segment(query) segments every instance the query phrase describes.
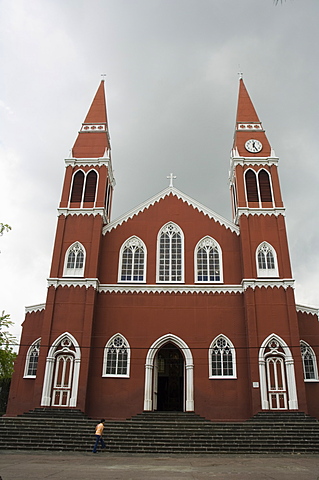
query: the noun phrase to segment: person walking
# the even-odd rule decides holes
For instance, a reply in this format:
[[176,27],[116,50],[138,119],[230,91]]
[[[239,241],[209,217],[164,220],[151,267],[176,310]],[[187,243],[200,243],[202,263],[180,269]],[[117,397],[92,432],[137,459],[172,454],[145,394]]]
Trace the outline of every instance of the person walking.
[[101,419],[100,423],[98,425],[97,423],[95,434],[96,439],[95,444],[93,448],[93,453],[97,453],[97,448],[99,443],[101,443],[102,450],[103,449],[107,448],[106,447],[105,443],[102,437],[104,428],[104,425],[105,419]]

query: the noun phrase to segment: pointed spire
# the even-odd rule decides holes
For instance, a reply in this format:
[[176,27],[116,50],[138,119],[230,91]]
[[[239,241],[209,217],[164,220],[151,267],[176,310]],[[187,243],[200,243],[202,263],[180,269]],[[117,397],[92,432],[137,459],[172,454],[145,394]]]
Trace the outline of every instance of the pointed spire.
[[[234,149],[237,150],[239,156],[246,157],[255,156],[267,157],[271,155],[271,148],[263,128],[247,90],[242,77],[240,77],[239,84],[238,102],[236,120],[236,129],[234,139]],[[251,145],[252,148],[247,147],[246,141],[252,140]],[[258,144],[258,147],[253,147]]]
[[110,149],[110,141],[108,129],[105,92],[104,85],[104,80],[102,80],[83,123],[72,150],[72,156],[75,158],[100,158],[105,156],[105,151]]

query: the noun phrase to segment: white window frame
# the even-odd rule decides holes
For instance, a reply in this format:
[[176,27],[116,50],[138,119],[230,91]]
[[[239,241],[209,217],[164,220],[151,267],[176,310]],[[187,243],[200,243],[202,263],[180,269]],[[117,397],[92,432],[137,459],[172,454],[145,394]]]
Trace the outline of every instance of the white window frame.
[[[156,283],[184,283],[184,234],[181,228],[174,222],[170,221],[163,225],[161,229],[159,230],[157,238],[157,264]],[[161,234],[170,226],[176,229],[176,231],[180,234],[181,240],[181,280],[172,280],[171,258],[170,257],[169,270],[169,280],[160,280],[160,244]],[[171,250],[170,253],[171,255]]]
[[[265,241],[262,241],[258,246],[256,250],[255,259],[256,257],[256,264],[257,276],[259,277],[263,277],[270,278],[279,277],[278,264],[276,251],[272,246],[272,245]],[[269,268],[263,269],[259,267],[258,256],[260,250],[263,250],[261,249],[265,250],[267,249],[272,253],[274,261],[274,268]],[[267,266],[267,261],[266,264]]]
[[244,173],[245,196],[246,201],[246,205],[248,208],[249,202],[248,203],[247,188],[246,175],[249,170],[251,170],[255,175],[256,179],[257,191],[259,208],[262,208],[262,204],[260,188],[259,177],[259,173],[263,170],[268,174],[270,187],[271,190],[272,202],[271,202],[274,206],[274,196],[272,182],[272,178],[270,172],[269,172],[264,168],[262,168],[257,171],[250,167],[250,168],[246,169]]
[[70,190],[68,204],[70,208],[71,204],[71,197],[73,189],[74,178],[77,173],[81,171],[84,175],[84,178],[82,192],[80,204],[80,208],[84,207],[83,206],[84,200],[85,187],[86,188],[87,177],[90,172],[93,171],[96,173],[97,177],[96,185],[94,202],[93,203],[95,207],[97,195],[99,182],[99,173],[96,169],[92,168],[85,172],[82,168],[75,170],[72,176],[71,186]]
[[[121,334],[117,333],[111,337],[106,344],[104,349],[103,362],[102,377],[124,378],[129,378],[130,376],[130,367],[131,349],[129,343],[125,337]],[[120,338],[123,342],[124,343],[127,350],[127,363],[126,374],[119,374],[115,373],[115,374],[106,373],[107,363],[107,358],[108,350],[111,346],[116,338]]]
[[41,337],[40,337],[32,343],[29,348],[26,355],[25,367],[24,374],[23,378],[36,378],[36,374],[34,375],[32,375],[28,374],[32,352],[36,349],[38,350],[38,359],[39,357],[39,351],[40,347]]
[[[310,345],[306,342],[302,340],[300,340],[301,353],[304,376],[304,382],[309,382],[309,383],[313,382],[317,382],[319,381],[318,372],[317,360],[316,355],[314,351]],[[305,364],[304,361],[304,355],[302,351],[302,347],[308,348],[307,349],[310,354],[312,358],[313,364],[314,374],[314,378],[306,378]]]
[[[195,283],[209,283],[207,284],[216,283],[223,283],[223,271],[222,256],[222,252],[221,248],[219,244],[216,240],[209,236],[205,236],[198,242],[195,248],[194,252],[195,280],[194,278]],[[220,270],[219,274],[220,280],[198,280],[198,260],[197,255],[199,248],[205,247],[217,248],[219,260],[219,270]],[[208,259],[208,273],[209,271],[209,257]]]
[[[223,334],[219,334],[211,343],[208,352],[209,375],[209,379],[221,379],[225,380],[230,379],[237,379],[236,355],[236,351],[233,344],[227,336]],[[214,347],[218,340],[222,340],[220,339],[225,340],[231,350],[232,356],[232,364],[233,374],[231,375],[213,375],[212,360],[212,354]]]
[[[147,254],[147,249],[145,244],[140,238],[136,236],[132,236],[123,243],[121,247],[119,255],[118,276],[118,283],[146,283],[146,276]],[[133,252],[132,273],[134,269],[134,259],[135,255],[136,247],[143,248],[144,256],[143,276],[143,280],[122,280],[123,254],[125,247],[130,247],[134,249]]]
[[[83,245],[78,241],[77,241],[70,245],[66,252],[65,256],[63,273],[63,277],[84,277],[85,266],[86,262],[86,251]],[[67,268],[69,254],[73,248],[77,247],[77,246],[81,248],[83,252],[84,257],[83,258],[83,265],[80,269],[75,267],[71,269],[72,268]]]

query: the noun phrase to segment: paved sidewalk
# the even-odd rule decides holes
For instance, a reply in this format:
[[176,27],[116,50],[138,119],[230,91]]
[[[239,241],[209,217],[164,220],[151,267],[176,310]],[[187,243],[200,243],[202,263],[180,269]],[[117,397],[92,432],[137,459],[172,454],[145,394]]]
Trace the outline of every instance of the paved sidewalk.
[[44,452],[6,451],[1,450],[0,455],[0,475],[3,480],[46,480],[77,480],[81,479],[94,480],[190,480],[198,479],[237,480],[319,480],[319,455],[310,456],[306,455],[273,456],[257,455],[253,456],[241,455],[170,456],[116,455],[102,452],[96,455],[89,453]]

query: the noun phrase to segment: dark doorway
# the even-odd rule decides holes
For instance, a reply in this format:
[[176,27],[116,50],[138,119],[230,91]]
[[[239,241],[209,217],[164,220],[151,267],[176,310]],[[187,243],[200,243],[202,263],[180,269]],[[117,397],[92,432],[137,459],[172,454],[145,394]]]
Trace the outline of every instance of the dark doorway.
[[157,355],[158,373],[157,398],[157,411],[183,411],[184,371],[184,359],[179,349],[171,343],[168,343],[161,348]]

